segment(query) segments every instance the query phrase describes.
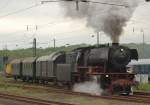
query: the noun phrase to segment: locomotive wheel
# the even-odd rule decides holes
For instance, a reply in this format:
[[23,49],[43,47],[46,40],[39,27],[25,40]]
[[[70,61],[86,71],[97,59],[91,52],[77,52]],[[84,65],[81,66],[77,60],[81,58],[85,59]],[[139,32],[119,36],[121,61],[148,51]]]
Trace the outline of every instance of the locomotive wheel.
[[70,82],[67,83],[67,87],[70,91],[71,90],[73,86],[74,85]]
[[53,79],[53,84],[56,85],[57,85],[57,81],[58,82],[56,78]]
[[131,87],[132,86],[126,86],[124,92],[125,90],[126,95],[130,95],[131,92],[132,94]]
[[26,81],[29,82],[30,78],[29,80],[29,77],[26,77]]
[[38,83],[39,85],[39,80],[37,79],[36,78],[35,83]]
[[113,87],[113,94],[118,95],[130,95],[131,92],[132,94],[131,87],[132,86],[125,86],[123,87],[118,84],[119,85],[115,84]]
[[104,88],[104,90],[109,88],[110,84],[111,81],[109,77],[107,77],[104,75],[103,74],[100,78],[100,85],[103,90]]
[[33,83],[36,83],[36,79],[33,79]]
[[48,83],[47,79],[45,82],[46,86]]
[[122,87],[116,84],[116,85],[113,86],[113,92],[115,95],[119,95],[122,89]]
[[25,77],[21,77],[21,79],[24,83],[25,81]]
[[41,82],[44,86],[45,82],[44,79],[43,81],[42,79]]

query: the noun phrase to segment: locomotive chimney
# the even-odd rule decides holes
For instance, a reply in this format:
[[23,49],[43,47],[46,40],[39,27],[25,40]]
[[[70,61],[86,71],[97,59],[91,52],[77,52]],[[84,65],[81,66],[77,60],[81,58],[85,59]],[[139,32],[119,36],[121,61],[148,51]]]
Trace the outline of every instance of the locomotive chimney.
[[118,43],[112,43],[112,46],[118,46],[120,44]]

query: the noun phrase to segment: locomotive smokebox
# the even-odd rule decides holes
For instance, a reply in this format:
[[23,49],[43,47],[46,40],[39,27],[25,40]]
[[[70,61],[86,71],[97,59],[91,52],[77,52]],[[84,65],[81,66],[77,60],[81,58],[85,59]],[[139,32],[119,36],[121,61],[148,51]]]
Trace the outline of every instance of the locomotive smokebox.
[[119,46],[119,43],[112,43],[112,46]]

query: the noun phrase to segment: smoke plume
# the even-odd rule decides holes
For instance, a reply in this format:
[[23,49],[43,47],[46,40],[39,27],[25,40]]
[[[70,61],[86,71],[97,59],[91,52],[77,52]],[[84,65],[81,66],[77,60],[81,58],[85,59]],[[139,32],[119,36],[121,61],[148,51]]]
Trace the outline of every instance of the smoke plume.
[[[119,42],[119,38],[123,31],[123,27],[127,26],[126,25],[126,22],[130,19],[132,15],[134,10],[138,3],[138,0],[89,0],[91,1],[95,1],[103,3],[107,3],[109,4],[91,3],[92,2],[87,3],[83,2],[79,2],[79,10],[76,9],[76,3],[74,2],[64,2],[60,4],[63,7],[66,14],[66,16],[76,19],[78,19],[85,18],[87,22],[87,26],[90,27],[91,27],[96,31],[94,32],[98,32],[102,31],[106,34],[111,38],[113,42]],[[110,4],[117,4],[115,5],[108,5]],[[123,6],[116,6],[118,5],[125,5]],[[78,0],[81,1],[83,0]]]

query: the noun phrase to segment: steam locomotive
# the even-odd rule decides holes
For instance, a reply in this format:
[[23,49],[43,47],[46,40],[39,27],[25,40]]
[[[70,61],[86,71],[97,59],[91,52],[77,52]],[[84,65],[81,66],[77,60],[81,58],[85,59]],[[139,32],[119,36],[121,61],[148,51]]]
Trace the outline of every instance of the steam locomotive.
[[99,83],[101,88],[106,92],[111,94],[120,93],[118,94],[124,93],[129,94],[132,92],[131,89],[132,85],[134,85],[134,74],[130,72],[130,74],[128,71],[126,65],[132,60],[138,60],[138,54],[136,49],[130,49],[127,47],[121,46],[117,44],[114,44],[110,45],[106,45],[94,46],[78,48],[68,53],[62,52],[55,52],[47,56],[38,57],[33,57],[22,59],[17,59],[10,62],[12,66],[12,74],[15,79],[21,79],[24,81],[40,82],[45,83],[52,82],[57,84],[60,83],[67,86],[71,87],[75,84],[77,83],[81,83],[86,81],[90,81],[94,75],[97,79],[97,83]]

